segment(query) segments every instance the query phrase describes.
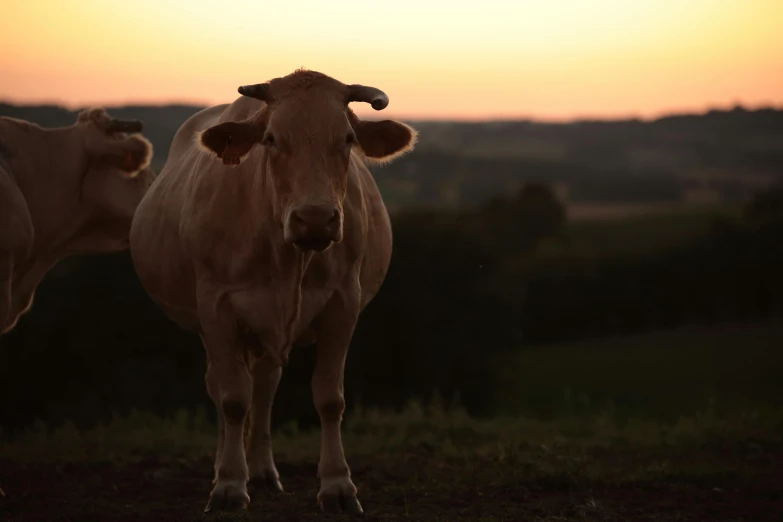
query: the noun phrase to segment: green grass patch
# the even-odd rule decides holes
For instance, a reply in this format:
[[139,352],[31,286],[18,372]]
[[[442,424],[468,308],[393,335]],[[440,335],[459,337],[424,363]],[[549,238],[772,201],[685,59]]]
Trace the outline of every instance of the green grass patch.
[[[547,421],[509,415],[488,419],[474,419],[458,407],[444,408],[438,400],[427,406],[413,400],[402,412],[386,412],[375,409],[353,411],[345,420],[343,427],[343,441],[353,455],[369,455],[413,452],[441,458],[488,458],[501,461],[534,447],[546,452],[562,448],[688,446],[716,441],[777,440],[783,429],[783,414],[755,411],[736,412],[721,417],[710,409],[667,423],[648,418],[617,419],[611,411],[563,414]],[[216,427],[208,421],[203,413],[193,414],[184,411],[167,419],[142,412],[135,412],[82,432],[71,425],[49,428],[41,424],[7,438],[0,448],[0,458],[19,460],[88,460],[113,461],[142,456],[177,456],[210,455],[216,443]],[[297,461],[317,459],[320,440],[320,429],[300,431],[295,424],[289,424],[273,433],[275,452],[290,460]]]
[[498,356],[493,362],[495,396],[492,402],[497,412],[551,418],[564,413],[593,414],[606,410],[619,419],[638,416],[671,421],[711,408],[719,414],[755,410],[781,410],[783,391],[783,322],[777,321],[762,324],[692,327],[656,333],[533,347]]

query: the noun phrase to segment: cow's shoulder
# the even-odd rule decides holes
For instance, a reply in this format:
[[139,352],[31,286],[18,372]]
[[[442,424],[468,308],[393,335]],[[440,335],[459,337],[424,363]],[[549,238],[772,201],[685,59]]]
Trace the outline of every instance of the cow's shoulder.
[[197,134],[213,126],[223,122],[246,120],[264,106],[263,102],[245,97],[240,97],[230,104],[221,104],[208,107],[190,116],[180,127],[176,133],[168,156],[176,161],[180,156],[187,155],[193,150],[199,148],[196,142]]
[[217,269],[222,265],[233,264],[251,256],[248,238],[253,235],[258,224],[252,213],[253,162],[237,166],[225,166],[220,160],[201,149],[195,142],[198,133],[216,124],[236,118],[241,120],[250,108],[238,103],[219,105],[205,109],[195,114],[183,123],[174,139],[169,156],[157,182],[152,198],[159,200],[154,206],[155,212],[165,212],[169,220],[177,224],[177,235],[185,255],[197,265],[209,265]]
[[175,134],[170,147],[167,160],[166,165],[175,165],[183,159],[197,147],[196,142],[197,133],[211,125],[229,105],[223,104],[206,108],[197,112],[184,121]]

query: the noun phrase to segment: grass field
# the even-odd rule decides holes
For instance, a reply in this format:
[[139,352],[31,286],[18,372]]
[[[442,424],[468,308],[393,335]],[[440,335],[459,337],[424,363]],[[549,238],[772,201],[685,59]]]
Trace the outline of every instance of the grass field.
[[[473,419],[460,410],[412,402],[405,411],[394,413],[366,410],[351,412],[344,425],[344,443],[367,520],[476,521],[753,521],[780,520],[783,504],[783,411],[780,407],[783,326],[773,323],[706,330],[692,329],[646,336],[532,349],[497,362],[504,371],[497,377],[506,414],[490,419]],[[301,432],[291,424],[273,435],[276,458],[286,494],[275,496],[262,492],[253,493],[249,512],[237,515],[202,515],[210,488],[215,429],[204,416],[183,413],[167,420],[137,413],[83,433],[67,425],[53,431],[41,426],[16,436],[0,448],[0,520],[8,521],[317,520],[340,519],[320,514],[316,505],[319,431]],[[701,392],[709,387],[714,391],[715,403]]]
[[621,420],[633,415],[668,421],[709,409],[721,414],[730,411],[746,411],[753,408],[778,409],[783,405],[783,321],[771,321],[760,324],[729,324],[707,327],[691,327],[654,333],[530,348],[499,356],[493,363],[495,396],[492,402],[499,413],[525,414],[545,418],[565,412],[592,414],[609,413]]
[[[583,256],[609,256],[619,254],[642,254],[663,250],[701,236],[709,232],[716,220],[737,221],[741,215],[741,206],[732,204],[703,204],[697,205],[675,204],[647,205],[619,205],[577,206],[569,211],[569,223],[565,230],[569,241],[566,252]],[[549,242],[539,254],[546,256],[563,254],[564,250],[557,242]]]

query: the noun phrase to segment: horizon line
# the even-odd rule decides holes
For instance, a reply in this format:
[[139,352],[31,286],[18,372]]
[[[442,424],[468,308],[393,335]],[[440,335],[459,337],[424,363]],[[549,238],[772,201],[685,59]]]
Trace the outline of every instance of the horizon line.
[[[750,112],[768,110],[783,111],[783,104],[775,104],[774,102],[747,104],[738,101],[730,104],[714,104],[706,105],[700,109],[672,109],[657,111],[645,116],[638,113],[630,112],[620,115],[595,115],[581,114],[569,117],[539,117],[528,115],[501,115],[457,116],[406,116],[391,112],[387,114],[363,119],[395,119],[401,121],[428,123],[471,123],[475,124],[524,122],[544,124],[568,124],[588,122],[625,122],[632,121],[651,122],[672,117],[691,116],[703,116],[712,112],[746,111]],[[23,108],[52,107],[74,112],[94,107],[102,107],[108,109],[147,108],[190,107],[203,109],[214,106],[233,103],[233,100],[220,103],[201,102],[193,100],[174,100],[154,102],[135,101],[85,104],[72,104],[48,100],[21,103],[0,97],[0,104]]]

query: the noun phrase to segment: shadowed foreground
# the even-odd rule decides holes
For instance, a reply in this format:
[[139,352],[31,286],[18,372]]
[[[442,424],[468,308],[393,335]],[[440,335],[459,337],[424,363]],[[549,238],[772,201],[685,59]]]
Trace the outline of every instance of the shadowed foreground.
[[[641,420],[620,425],[610,416],[568,417],[548,423],[515,419],[480,421],[436,406],[425,410],[414,404],[399,416],[360,411],[347,420],[345,441],[366,520],[495,520],[576,521],[592,520],[707,521],[775,521],[783,511],[783,424],[778,416],[745,413],[720,419],[709,412],[668,426]],[[320,514],[316,505],[318,432],[298,433],[294,426],[277,433],[274,438],[285,495],[253,494],[249,513],[205,517],[201,512],[211,481],[211,431],[202,417],[181,416],[167,421],[137,414],[82,434],[68,426],[52,432],[37,429],[0,448],[0,484],[7,496],[0,499],[0,519],[12,521],[171,520],[322,520],[343,519]]]

